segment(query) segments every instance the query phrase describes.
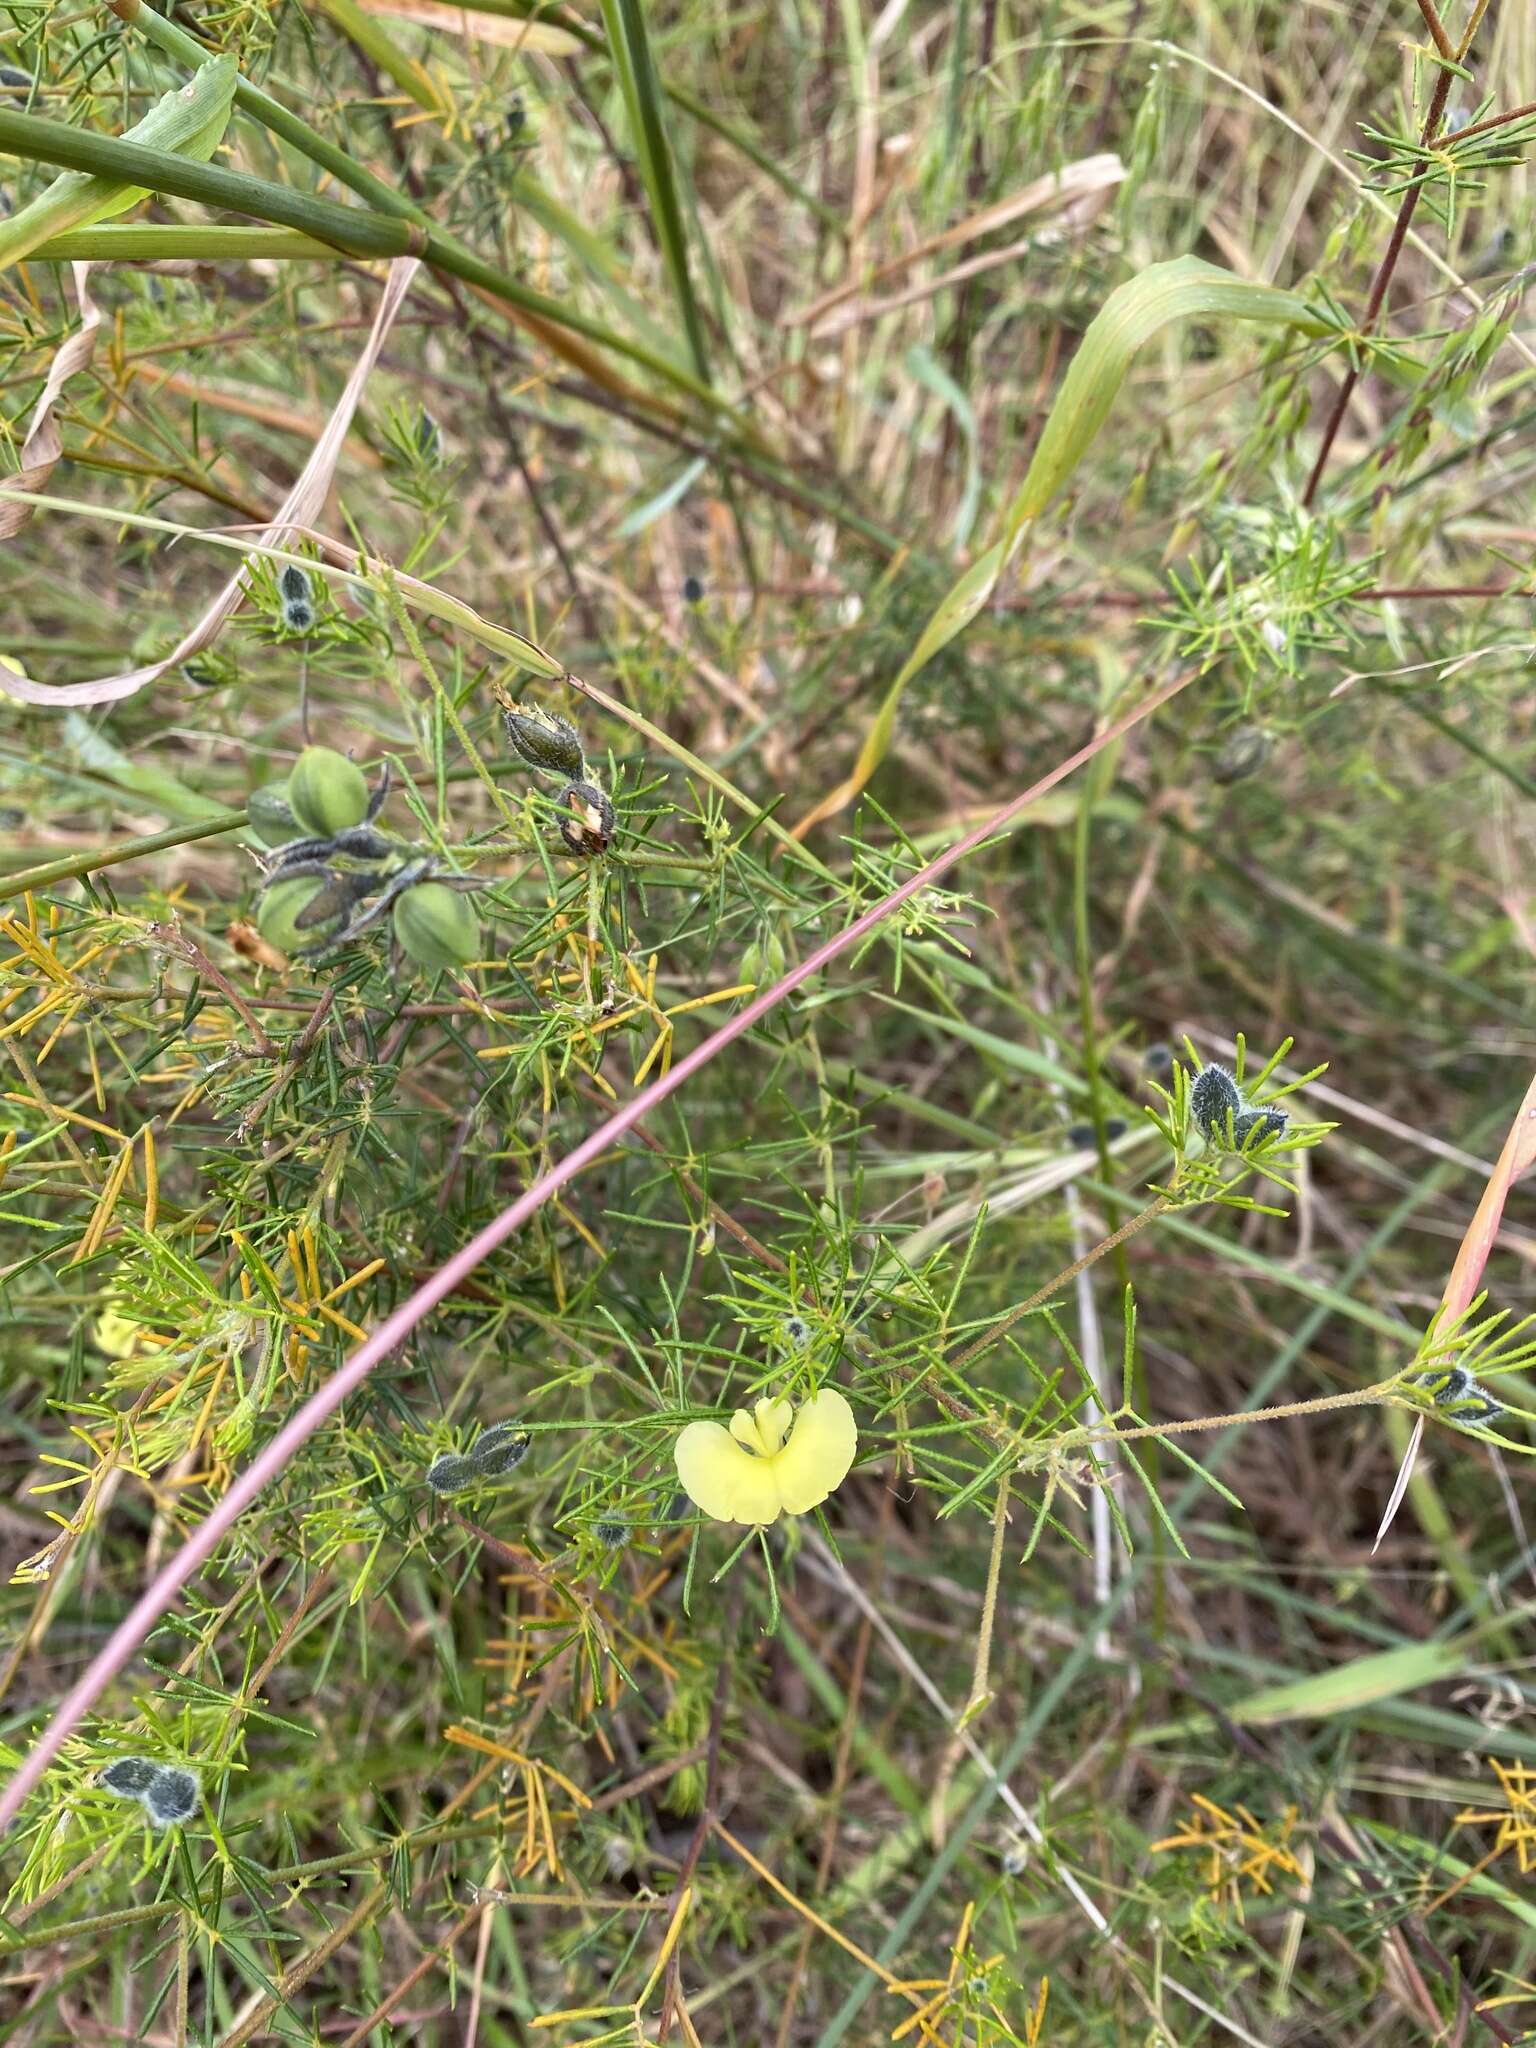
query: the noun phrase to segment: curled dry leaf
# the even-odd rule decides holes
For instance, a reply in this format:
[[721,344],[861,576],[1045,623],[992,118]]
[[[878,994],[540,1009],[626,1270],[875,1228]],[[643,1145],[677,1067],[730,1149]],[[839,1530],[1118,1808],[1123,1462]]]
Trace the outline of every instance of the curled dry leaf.
[[89,263],[77,262],[71,266],[82,323],[57,350],[33,412],[23,447],[19,472],[6,479],[7,498],[0,498],[0,541],[11,539],[33,518],[36,508],[24,502],[24,494],[43,492],[62,454],[61,438],[53,413],[67,380],[91,361],[102,316],[88,290]]

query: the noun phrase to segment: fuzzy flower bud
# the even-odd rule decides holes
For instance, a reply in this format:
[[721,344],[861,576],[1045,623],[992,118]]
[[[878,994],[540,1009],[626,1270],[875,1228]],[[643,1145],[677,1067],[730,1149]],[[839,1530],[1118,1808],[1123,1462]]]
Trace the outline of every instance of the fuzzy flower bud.
[[316,614],[311,582],[307,573],[294,563],[283,567],[278,580],[278,587],[284,625],[291,631],[305,634],[314,626]]
[[1236,728],[1227,738],[1210,765],[1212,778],[1217,784],[1228,785],[1253,775],[1265,766],[1273,745],[1272,736],[1259,725],[1246,724]]
[[510,1421],[504,1421],[484,1430],[468,1454],[468,1460],[478,1476],[489,1477],[503,1476],[512,1471],[521,1463],[529,1448],[531,1440],[529,1433]]
[[427,1469],[425,1475],[427,1484],[439,1495],[453,1495],[466,1491],[474,1484],[477,1476],[474,1466],[468,1458],[457,1454],[445,1453],[437,1458]]
[[1262,1108],[1244,1112],[1233,1120],[1233,1141],[1239,1150],[1246,1150],[1251,1141],[1264,1144],[1284,1136],[1289,1120],[1287,1112],[1274,1108]]
[[131,1756],[116,1758],[100,1772],[97,1782],[106,1790],[121,1798],[141,1798],[160,1774],[161,1766],[152,1759]]

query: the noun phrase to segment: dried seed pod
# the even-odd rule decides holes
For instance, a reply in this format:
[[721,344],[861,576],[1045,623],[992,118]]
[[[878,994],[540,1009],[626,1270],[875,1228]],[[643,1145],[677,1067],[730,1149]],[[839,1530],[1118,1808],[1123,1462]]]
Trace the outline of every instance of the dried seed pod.
[[363,822],[369,810],[369,787],[360,767],[332,748],[311,745],[302,752],[288,780],[288,800],[300,825],[311,834],[328,838]]
[[97,1781],[104,1789],[121,1798],[141,1798],[159,1775],[162,1767],[153,1760],[141,1757],[121,1757],[111,1762],[99,1773]]
[[1196,1124],[1206,1138],[1214,1142],[1226,1142],[1230,1123],[1243,1114],[1242,1099],[1233,1077],[1224,1069],[1213,1064],[1205,1066],[1194,1080],[1190,1089],[1190,1110]]
[[522,760],[540,771],[578,779],[584,774],[585,760],[578,733],[570,721],[558,714],[533,704],[520,704],[504,709],[504,720],[509,744]]
[[143,1803],[152,1822],[161,1827],[185,1822],[197,1809],[199,1798],[199,1783],[196,1773],[184,1767],[162,1765],[143,1795]]
[[266,784],[253,791],[248,801],[248,817],[251,828],[265,845],[273,848],[297,837],[301,829],[290,800],[287,780],[281,780]]
[[480,955],[481,935],[479,919],[464,894],[440,882],[425,881],[406,889],[394,903],[393,930],[402,949],[416,965],[431,973],[466,967]]
[[594,783],[577,781],[570,784],[561,792],[559,801],[565,813],[559,821],[562,840],[571,852],[584,855],[594,855],[606,852],[616,828],[616,817],[612,802]]

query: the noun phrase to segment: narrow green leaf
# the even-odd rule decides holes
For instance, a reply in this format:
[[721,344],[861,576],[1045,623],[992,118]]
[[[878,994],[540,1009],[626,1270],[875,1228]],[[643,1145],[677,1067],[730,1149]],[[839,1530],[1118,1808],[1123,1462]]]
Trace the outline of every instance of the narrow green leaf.
[[698,377],[708,381],[708,360],[703,323],[689,268],[687,240],[664,116],[661,89],[652,58],[640,0],[601,0],[610,53],[629,114],[639,172],[646,191]]

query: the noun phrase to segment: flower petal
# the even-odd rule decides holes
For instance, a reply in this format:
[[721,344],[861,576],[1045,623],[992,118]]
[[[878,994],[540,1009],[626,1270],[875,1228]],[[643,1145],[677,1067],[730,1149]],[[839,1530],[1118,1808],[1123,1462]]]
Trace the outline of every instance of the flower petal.
[[795,1514],[803,1513],[823,1502],[846,1476],[857,1448],[857,1432],[852,1410],[842,1394],[829,1387],[804,1404],[797,1414],[787,1442],[772,1466],[785,1511]]
[[748,1453],[718,1422],[698,1421],[686,1426],[675,1443],[674,1456],[679,1479],[687,1495],[703,1513],[719,1521],[766,1525],[777,1520],[781,1507],[776,1465]]

